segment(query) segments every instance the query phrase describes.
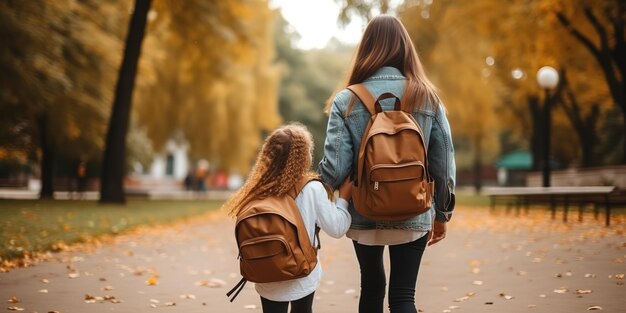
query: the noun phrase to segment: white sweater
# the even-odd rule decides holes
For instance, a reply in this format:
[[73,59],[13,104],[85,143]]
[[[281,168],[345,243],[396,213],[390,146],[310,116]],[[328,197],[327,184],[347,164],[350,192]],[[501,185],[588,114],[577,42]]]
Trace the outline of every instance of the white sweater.
[[[332,237],[339,238],[343,236],[347,231],[351,223],[351,217],[347,210],[348,204],[344,199],[339,198],[334,205],[328,198],[327,193],[323,185],[318,181],[312,181],[305,186],[295,200],[301,214],[310,239],[313,244],[314,240],[315,224],[317,224],[323,231]],[[261,297],[274,301],[292,301],[300,299],[312,293],[319,287],[322,275],[322,268],[318,254],[318,262],[316,266],[308,276],[301,278],[287,281],[267,283],[256,283],[255,288]]]

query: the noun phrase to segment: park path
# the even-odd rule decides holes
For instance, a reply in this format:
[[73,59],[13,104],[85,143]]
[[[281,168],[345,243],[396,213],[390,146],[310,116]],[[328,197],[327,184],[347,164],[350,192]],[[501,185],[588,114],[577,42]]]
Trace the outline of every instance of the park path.
[[[545,212],[536,211],[520,216],[489,213],[487,209],[466,208],[460,207],[450,225],[448,238],[427,250],[420,274],[416,300],[421,312],[552,312],[584,312],[591,308],[602,308],[604,312],[626,312],[626,278],[626,222],[623,217],[616,217],[610,229],[589,216],[584,223],[553,221]],[[28,268],[11,269],[8,273],[0,273],[0,299],[4,305],[0,310],[22,309],[26,312],[261,312],[259,299],[250,283],[233,303],[228,302],[225,293],[239,278],[233,234],[233,221],[222,212],[213,212],[206,216],[170,226],[139,230],[116,237],[112,241],[55,254],[52,259]],[[322,236],[322,262],[324,269],[324,281],[316,293],[315,312],[357,312],[359,283],[357,266],[349,240]]]

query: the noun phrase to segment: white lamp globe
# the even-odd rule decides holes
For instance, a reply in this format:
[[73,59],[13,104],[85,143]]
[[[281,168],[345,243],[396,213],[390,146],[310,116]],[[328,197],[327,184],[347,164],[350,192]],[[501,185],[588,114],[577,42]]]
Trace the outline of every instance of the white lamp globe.
[[540,86],[545,89],[551,89],[557,86],[559,79],[559,75],[557,71],[552,67],[548,66],[544,66],[538,70],[537,75],[537,81]]

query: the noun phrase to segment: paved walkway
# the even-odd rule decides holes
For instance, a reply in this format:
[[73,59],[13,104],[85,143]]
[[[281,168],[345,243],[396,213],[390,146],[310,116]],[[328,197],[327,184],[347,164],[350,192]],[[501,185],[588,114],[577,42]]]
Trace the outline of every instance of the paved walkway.
[[[626,305],[626,278],[626,220],[622,217],[615,218],[612,228],[605,228],[601,222],[588,217],[583,224],[553,221],[543,212],[531,212],[529,216],[491,215],[487,210],[460,208],[449,228],[449,238],[427,250],[420,275],[416,298],[418,307],[424,312],[584,312],[591,308],[602,308],[604,312],[624,312]],[[0,311],[23,308],[27,312],[261,312],[259,299],[250,283],[234,303],[228,302],[225,293],[239,278],[233,234],[233,222],[220,211],[192,221],[162,228],[141,230],[115,238],[112,242],[57,254],[53,259],[29,268],[12,269],[6,273],[0,273],[0,298],[4,306]],[[326,272],[314,304],[315,312],[357,312],[359,283],[357,266],[349,239],[335,240],[323,235],[322,263]],[[14,297],[17,303],[6,302]]]

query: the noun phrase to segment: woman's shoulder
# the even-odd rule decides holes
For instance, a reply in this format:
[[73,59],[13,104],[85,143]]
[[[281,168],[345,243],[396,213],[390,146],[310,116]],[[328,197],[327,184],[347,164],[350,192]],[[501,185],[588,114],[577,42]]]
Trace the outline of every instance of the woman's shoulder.
[[333,99],[333,104],[337,106],[339,109],[343,109],[348,105],[349,101],[353,95],[351,91],[346,88],[344,88],[336,93]]

